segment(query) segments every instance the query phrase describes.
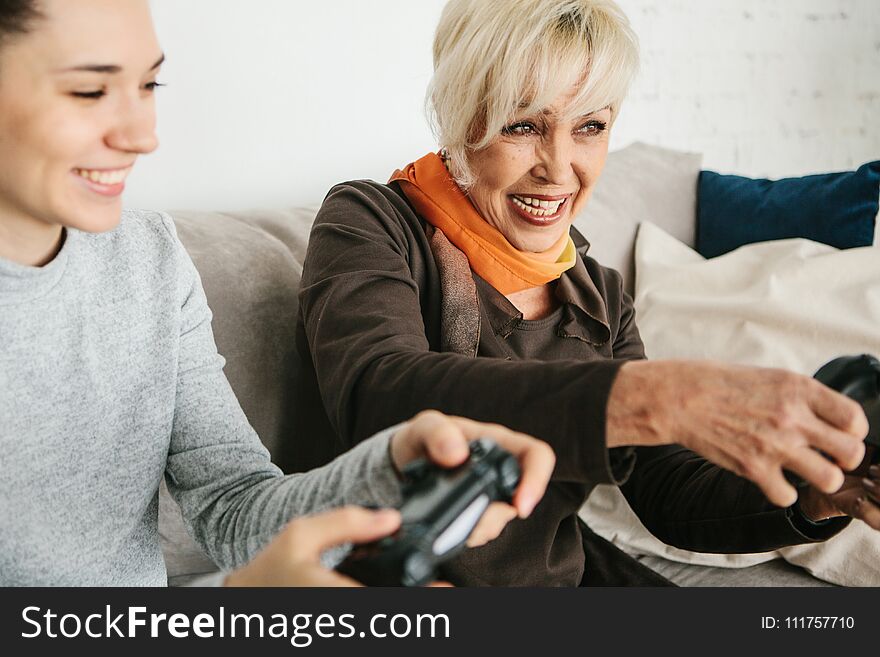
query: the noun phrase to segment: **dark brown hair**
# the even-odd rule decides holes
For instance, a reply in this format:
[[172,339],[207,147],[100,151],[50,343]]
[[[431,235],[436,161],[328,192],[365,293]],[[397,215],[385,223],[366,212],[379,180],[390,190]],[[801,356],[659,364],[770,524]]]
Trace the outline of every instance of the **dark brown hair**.
[[37,0],[0,0],[0,45],[10,35],[21,34],[25,33],[30,29],[32,22],[42,16],[37,6]]

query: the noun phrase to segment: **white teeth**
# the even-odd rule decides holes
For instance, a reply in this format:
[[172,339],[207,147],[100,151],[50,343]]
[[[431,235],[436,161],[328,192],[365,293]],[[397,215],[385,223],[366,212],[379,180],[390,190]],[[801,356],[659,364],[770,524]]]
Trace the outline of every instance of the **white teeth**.
[[558,201],[549,201],[531,198],[532,197],[521,197],[513,195],[512,199],[516,205],[530,214],[539,217],[546,217],[555,215],[559,210],[560,206],[564,203],[565,199]]
[[524,197],[513,195],[512,198],[515,204],[519,207],[533,215],[540,217],[554,216],[559,210],[560,206],[564,203],[566,199],[562,199],[558,201],[543,200],[530,197]]
[[104,171],[77,169],[76,172],[83,178],[102,185],[114,185],[123,182],[129,173],[130,168],[108,171]]

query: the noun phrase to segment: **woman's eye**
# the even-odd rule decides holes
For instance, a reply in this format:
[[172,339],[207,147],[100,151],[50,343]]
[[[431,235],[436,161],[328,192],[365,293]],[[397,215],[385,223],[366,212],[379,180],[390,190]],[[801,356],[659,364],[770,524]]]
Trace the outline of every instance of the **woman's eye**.
[[71,95],[77,98],[90,99],[98,99],[102,97],[106,94],[105,90],[101,89],[102,90],[88,91],[89,92],[83,91],[72,92]]
[[607,123],[602,121],[592,120],[586,123],[577,130],[580,134],[595,135],[602,133],[607,129]]
[[528,122],[520,122],[509,125],[502,130],[502,133],[506,135],[526,135],[535,134],[537,131],[534,125]]
[[[72,97],[91,100],[97,100],[107,95],[106,89],[99,89],[92,91],[79,91],[71,92]],[[156,81],[152,81],[143,85],[144,90],[149,93],[153,93],[157,88],[165,86],[165,85]]]

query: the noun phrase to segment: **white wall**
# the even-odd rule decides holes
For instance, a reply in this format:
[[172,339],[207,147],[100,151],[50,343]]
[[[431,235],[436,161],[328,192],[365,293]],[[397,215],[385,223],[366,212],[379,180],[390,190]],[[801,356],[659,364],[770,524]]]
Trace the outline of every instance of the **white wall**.
[[880,2],[876,0],[621,0],[642,41],[643,67],[617,128],[624,141],[635,139],[705,153],[704,167],[759,176],[782,176],[851,168],[880,157]]
[[[318,204],[332,183],[353,178],[386,178],[390,171],[435,147],[423,113],[423,95],[431,73],[430,42],[444,0],[185,0],[153,0],[155,22],[168,59],[162,77],[170,86],[159,93],[160,151],[142,160],[128,185],[127,204],[134,207],[223,209]],[[642,40],[643,68],[614,130],[612,149],[636,140],[705,153],[704,167],[752,175],[781,176],[850,168],[880,156],[880,2],[876,0],[619,0]]]

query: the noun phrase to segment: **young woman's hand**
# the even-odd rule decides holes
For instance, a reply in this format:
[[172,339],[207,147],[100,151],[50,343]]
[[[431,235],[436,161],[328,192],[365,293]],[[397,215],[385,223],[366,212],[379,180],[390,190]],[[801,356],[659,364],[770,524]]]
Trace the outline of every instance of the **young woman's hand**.
[[400,514],[394,510],[369,510],[358,507],[346,507],[315,515],[298,518],[290,522],[251,562],[227,576],[224,586],[269,587],[355,587],[361,584],[323,566],[319,558],[325,550],[346,543],[365,543],[384,537],[396,531],[400,523]]

